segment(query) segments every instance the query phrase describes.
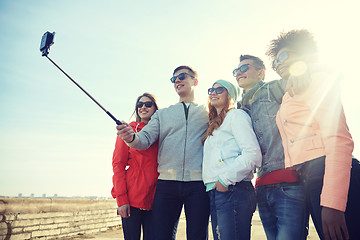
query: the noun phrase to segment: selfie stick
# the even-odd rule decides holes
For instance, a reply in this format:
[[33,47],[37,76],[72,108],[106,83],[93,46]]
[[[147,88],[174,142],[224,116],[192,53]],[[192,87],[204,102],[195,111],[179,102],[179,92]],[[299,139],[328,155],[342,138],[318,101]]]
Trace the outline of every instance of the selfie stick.
[[55,32],[51,33],[49,32],[47,32],[43,35],[40,46],[40,51],[42,52],[42,56],[44,56],[49,59],[50,63],[51,62],[63,73],[78,87],[92,100],[109,116],[114,120],[117,125],[121,125],[122,123],[118,120],[108,111],[101,105],[86,91],[74,80],[62,69],[51,59],[48,56],[49,50],[51,45],[54,44],[54,38]]

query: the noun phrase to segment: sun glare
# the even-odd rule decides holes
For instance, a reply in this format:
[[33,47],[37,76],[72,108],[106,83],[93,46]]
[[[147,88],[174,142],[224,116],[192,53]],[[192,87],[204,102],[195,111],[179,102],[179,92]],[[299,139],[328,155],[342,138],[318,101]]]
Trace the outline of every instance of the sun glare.
[[298,61],[294,63],[290,66],[289,71],[292,76],[299,76],[303,74],[307,71],[307,65],[302,61]]

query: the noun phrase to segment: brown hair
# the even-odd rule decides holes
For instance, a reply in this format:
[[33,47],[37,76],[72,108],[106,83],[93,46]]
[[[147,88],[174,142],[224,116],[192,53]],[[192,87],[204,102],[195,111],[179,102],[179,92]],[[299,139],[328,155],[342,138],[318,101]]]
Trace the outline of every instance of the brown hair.
[[138,109],[136,105],[142,97],[148,97],[153,102],[155,107],[155,111],[158,110],[158,106],[156,102],[156,97],[152,94],[146,92],[144,93],[137,98],[135,105],[135,109],[133,113],[130,118],[136,113],[136,120],[134,121],[139,122],[141,121],[141,119],[138,113]]
[[182,69],[184,69],[188,70],[188,71],[196,80],[198,77],[198,75],[196,71],[190,67],[185,65],[183,65],[178,67],[173,71],[173,75],[178,71]]
[[254,65],[256,65],[256,68],[261,69],[267,70],[266,69],[264,63],[260,58],[252,55],[241,55],[240,58],[240,62],[244,60],[248,59],[253,61]]
[[211,106],[210,102],[208,99],[209,117],[209,126],[205,133],[204,138],[203,136],[202,141],[203,145],[205,141],[208,136],[211,136],[214,130],[220,127],[224,120],[227,112],[235,108],[233,107],[229,107],[232,106],[233,101],[229,94],[227,94],[227,99],[226,103],[224,107],[221,111],[219,115],[217,113],[217,109],[216,111],[215,107]]

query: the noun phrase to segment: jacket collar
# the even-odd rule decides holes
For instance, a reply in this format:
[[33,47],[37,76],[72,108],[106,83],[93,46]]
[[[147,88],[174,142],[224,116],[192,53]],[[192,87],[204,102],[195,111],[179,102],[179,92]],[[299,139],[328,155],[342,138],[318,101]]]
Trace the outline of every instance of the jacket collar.
[[260,81],[254,85],[251,89],[246,92],[245,91],[242,93],[242,97],[241,104],[242,106],[246,106],[252,99],[252,98],[257,91],[262,85],[263,87],[264,81]]

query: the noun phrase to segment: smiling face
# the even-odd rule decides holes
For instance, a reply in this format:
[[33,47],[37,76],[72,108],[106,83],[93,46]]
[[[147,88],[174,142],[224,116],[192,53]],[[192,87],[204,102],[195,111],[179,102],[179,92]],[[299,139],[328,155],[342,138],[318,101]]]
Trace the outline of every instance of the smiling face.
[[308,64],[311,64],[316,62],[316,54],[300,54],[297,52],[289,48],[283,48],[277,53],[276,58],[273,62],[273,67],[280,76],[284,79],[289,79],[290,76],[299,76],[303,74],[307,71],[308,67]]
[[180,97],[181,98],[186,98],[189,96],[194,94],[194,86],[196,86],[198,82],[199,81],[195,78],[191,77],[193,74],[187,69],[181,69],[177,71],[176,71],[173,76],[177,76],[182,73],[186,73],[191,75],[191,76],[187,75],[185,75],[186,77],[185,79],[181,80],[178,78],[177,77],[174,83],[174,88],[177,93]]
[[298,60],[297,54],[295,52],[288,48],[283,48],[276,54],[277,65],[273,64],[276,71],[283,79],[288,79],[289,75],[290,77],[290,73],[289,71],[291,66],[294,62]]
[[[229,100],[229,95],[226,89],[224,89],[222,93],[217,94],[216,91],[214,91],[209,95],[209,99],[210,105],[216,109],[218,113],[219,114],[222,109],[227,106],[227,104]],[[215,83],[212,88],[224,87],[221,84],[217,83]]]
[[[151,107],[147,108],[145,104],[142,104],[142,106],[137,108],[137,113],[141,120],[139,121],[146,123],[148,122],[155,111],[156,111],[155,104],[153,103]],[[144,96],[140,98],[138,102],[143,102],[143,103],[147,102],[151,102],[153,101],[149,98],[145,96]]]
[[264,78],[265,71],[262,69],[258,69],[254,63],[255,62],[251,59],[245,59],[239,63],[239,68],[243,65],[248,64],[248,70],[245,72],[237,71],[236,75],[236,79],[238,83],[239,87],[243,88],[246,92],[247,91],[255,84],[260,81]]

